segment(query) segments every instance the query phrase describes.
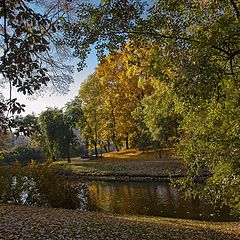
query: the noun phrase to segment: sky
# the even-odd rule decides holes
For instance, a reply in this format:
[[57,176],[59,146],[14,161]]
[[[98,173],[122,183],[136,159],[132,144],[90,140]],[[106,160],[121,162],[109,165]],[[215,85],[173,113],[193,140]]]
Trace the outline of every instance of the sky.
[[[44,96],[40,96],[35,99],[22,94],[17,92],[13,89],[12,96],[12,98],[17,98],[20,103],[26,105],[25,110],[26,111],[21,113],[22,117],[23,116],[34,113],[36,115],[37,115],[43,111],[50,107],[55,107],[60,108],[64,107],[64,105],[76,96],[78,95],[79,89],[81,84],[89,75],[93,73],[97,66],[97,59],[95,53],[95,51],[92,51],[88,58],[86,62],[87,63],[87,67],[82,70],[84,71],[79,72],[77,71],[76,66],[76,61],[73,62],[74,67],[75,66],[73,78],[74,78],[74,83],[71,84],[70,87],[68,94],[64,95],[60,95],[56,93],[54,94],[46,93],[42,95]],[[3,94],[6,100],[7,99],[9,98],[9,88],[6,86],[7,87],[3,89]]]

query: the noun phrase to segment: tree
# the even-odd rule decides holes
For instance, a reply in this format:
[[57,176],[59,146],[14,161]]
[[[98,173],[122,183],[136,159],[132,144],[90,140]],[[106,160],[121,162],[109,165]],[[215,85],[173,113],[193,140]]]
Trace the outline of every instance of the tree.
[[77,95],[75,98],[66,104],[65,109],[65,113],[68,124],[72,127],[75,128],[81,127],[84,120],[84,117],[82,109],[82,101]]
[[[238,11],[239,5],[232,1],[208,1],[208,5],[195,2],[191,5],[179,1],[166,5],[160,1],[152,10],[153,15],[148,21],[156,21],[161,28],[161,33],[164,33],[163,41],[153,58],[152,64],[153,74],[161,76],[164,72],[164,67],[167,63],[175,74],[174,78],[163,81],[173,83],[173,89],[177,97],[177,102],[175,110],[183,116],[183,121],[181,125],[182,133],[180,144],[180,153],[184,157],[187,170],[187,177],[179,183],[190,194],[207,198],[231,206],[239,211],[239,194],[238,185],[240,180],[239,175],[239,155],[238,148],[240,139],[236,135],[240,121],[236,119],[238,108],[236,104],[239,98],[239,65],[239,47],[240,39],[238,34],[239,28],[239,16]],[[204,179],[202,184],[197,183],[200,179]],[[164,10],[162,15],[158,9]],[[164,17],[162,21],[160,17]]]
[[97,53],[98,59],[104,59],[106,51],[111,50],[110,51],[118,49],[126,44],[126,39],[129,39],[129,34],[133,33],[144,11],[144,4],[142,1],[128,0],[111,0],[109,1],[100,1],[99,5],[94,2],[81,2],[77,4],[76,18],[70,22],[66,20],[63,26],[66,41],[74,50],[74,56],[79,57],[79,69],[83,69],[87,56],[91,49],[92,45],[96,44]]
[[129,52],[131,48],[128,44],[125,47],[117,52],[111,54],[102,61],[99,65],[96,72],[100,79],[103,90],[101,94],[103,99],[103,108],[105,112],[107,126],[106,127],[111,133],[111,139],[116,146],[124,142],[127,149],[131,146],[131,141],[136,133],[137,129],[136,124],[136,119],[132,116],[136,108],[142,107],[142,101],[144,97],[150,94],[153,88],[152,88],[151,84],[145,85],[142,83],[140,84],[143,71],[141,67],[132,64],[131,62],[135,60]]
[[176,101],[177,103],[176,95],[171,87],[167,85],[167,84],[156,79],[155,86],[155,91],[148,97],[144,98],[143,102],[144,110],[143,108],[144,117],[144,121],[149,130],[152,137],[153,141],[158,142],[161,147],[166,146],[173,146],[178,140],[180,136],[179,129],[178,129],[181,123],[182,117],[176,110]]
[[10,1],[2,0],[0,10],[0,77],[1,75],[0,84],[8,83],[10,87],[10,94],[9,98],[1,102],[0,107],[0,112],[5,112],[5,118],[0,119],[1,128],[5,128],[12,124],[9,114],[19,113],[24,110],[24,105],[17,102],[17,99],[12,97],[12,88],[16,87],[17,91],[22,93],[31,95],[50,83],[54,89],[62,93],[67,92],[69,84],[74,80],[71,75],[73,70],[71,66],[66,65],[63,61],[63,58],[66,53],[61,36],[60,28],[60,20],[66,16],[72,3],[65,1],[60,4],[60,1],[54,1],[50,3],[49,1],[21,0]]
[[28,146],[42,152],[43,156],[46,148],[46,147],[44,143],[44,137],[41,131],[38,121],[38,117],[34,115],[30,114],[27,115],[23,117],[18,115],[14,118],[15,127],[14,134],[17,138],[20,135],[28,136],[29,140],[28,141]]
[[[160,5],[160,1],[153,10],[157,15],[155,21],[161,17],[156,13],[159,8],[164,9],[164,20],[158,24],[162,27],[161,32],[169,36],[173,33],[177,35],[175,39],[170,40],[165,39],[164,43],[166,47],[161,48],[157,51],[152,63],[155,75],[161,76],[166,62],[174,73],[175,77],[164,81],[173,83],[173,89],[177,96],[177,104],[175,110],[183,116],[183,121],[181,125],[182,133],[180,145],[180,152],[184,157],[187,170],[187,177],[181,183],[184,189],[195,196],[199,195],[230,206],[239,210],[239,191],[237,187],[239,183],[239,154],[238,150],[239,140],[237,136],[239,121],[235,117],[239,114],[231,109],[238,109],[236,103],[239,96],[239,67],[237,63],[239,59],[239,48],[240,39],[238,34],[239,18],[233,1],[225,2],[221,1],[215,2],[209,0],[207,5],[195,2],[191,5],[184,4],[179,1],[168,5]],[[204,182],[199,185],[198,180],[204,178]]]
[[[81,134],[81,130],[83,126],[84,120],[84,115],[82,109],[82,100],[78,97],[80,96],[76,96],[76,97],[65,105],[64,116],[65,114],[65,120],[67,124],[68,125],[69,125],[71,129],[76,136],[76,138],[74,144],[71,145],[71,154],[75,156],[78,156],[84,152],[85,152],[86,147],[82,145],[83,139],[82,140],[83,135]],[[81,138],[77,138],[77,134],[79,137]]]
[[16,116],[15,121],[18,127],[15,132],[15,133],[17,136],[21,133],[22,133],[26,136],[29,136],[40,132],[39,126],[37,120],[39,119],[34,115],[29,114],[23,117],[21,116]]
[[40,126],[40,129],[43,135],[47,153],[48,155],[53,161],[56,160],[56,157],[63,157],[61,158],[67,157],[69,163],[70,161],[70,147],[71,145],[74,141],[74,135],[70,127],[65,121],[64,115],[62,111],[55,108],[56,109],[49,109],[41,113],[38,119],[38,122]]
[[99,143],[100,139],[100,131],[103,120],[102,104],[101,100],[102,96],[101,88],[100,84],[99,79],[95,74],[91,74],[80,87],[79,96],[82,102],[81,111],[82,109],[83,118],[81,130],[85,137],[87,142],[89,141],[94,147],[94,151],[97,158],[98,156],[98,152],[97,147]]
[[5,132],[0,132],[0,152],[3,150],[7,150],[5,149],[9,148],[10,142],[10,136],[11,138],[10,132],[7,132],[3,133]]

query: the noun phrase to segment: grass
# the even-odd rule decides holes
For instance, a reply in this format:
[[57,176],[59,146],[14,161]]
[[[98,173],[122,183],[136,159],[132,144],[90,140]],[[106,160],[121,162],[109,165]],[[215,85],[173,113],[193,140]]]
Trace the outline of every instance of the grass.
[[240,237],[240,222],[208,222],[189,220],[175,219],[154,217],[132,216],[125,215],[123,216],[103,213],[89,212],[79,212],[71,210],[47,208],[42,208],[14,205],[0,204],[0,239],[8,240],[9,239],[23,239],[27,240],[42,239],[62,239],[66,240],[71,239],[82,239],[86,240],[93,239],[111,239],[118,240],[122,239],[141,240],[149,239],[154,240],[181,240],[185,239],[190,240],[238,240]]
[[169,174],[173,175],[177,174],[179,170],[183,168],[183,165],[180,158],[172,156],[170,149],[165,149],[162,154],[162,158],[159,158],[158,154],[152,151],[144,152],[134,149],[130,149],[132,150],[128,150],[117,152],[107,153],[103,154],[103,158],[93,160],[89,160],[78,158],[73,158],[70,164],[67,164],[66,161],[60,161],[53,163],[62,167],[62,172],[69,173],[84,176],[123,176],[155,177],[168,176]]

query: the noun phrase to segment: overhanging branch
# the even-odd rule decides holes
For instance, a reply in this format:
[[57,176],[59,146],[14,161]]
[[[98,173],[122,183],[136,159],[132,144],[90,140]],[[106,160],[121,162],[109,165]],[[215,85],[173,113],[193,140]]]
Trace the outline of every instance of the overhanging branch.
[[230,2],[234,9],[236,13],[238,20],[240,17],[240,11],[239,11],[237,6],[234,0],[230,0]]

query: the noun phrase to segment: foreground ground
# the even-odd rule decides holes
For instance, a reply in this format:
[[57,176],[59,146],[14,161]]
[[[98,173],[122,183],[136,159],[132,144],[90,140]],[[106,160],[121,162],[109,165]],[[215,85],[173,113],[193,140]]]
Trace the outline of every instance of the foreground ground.
[[231,223],[221,223],[194,221],[193,220],[167,219],[154,217],[124,216],[106,214],[91,212],[79,212],[71,210],[44,208],[39,208],[23,206],[0,204],[0,240],[26,239],[37,240],[45,239],[57,240],[80,239],[87,240],[94,239],[103,240],[111,239],[116,240],[120,239],[143,240],[148,239],[155,240],[181,240],[185,239],[190,240],[209,240],[213,239],[224,240],[240,240],[240,223],[233,222]]
[[119,177],[123,176],[136,177],[160,177],[172,175],[180,175],[179,170],[183,168],[181,159],[173,155],[170,149],[165,149],[162,153],[161,159],[156,152],[152,151],[147,152],[143,152],[133,149],[125,151],[108,153],[103,155],[103,158],[95,159],[89,160],[91,159],[72,158],[71,164],[67,164],[66,161],[61,161],[54,163],[63,167],[62,169],[65,174],[73,174],[81,176],[102,177]]

